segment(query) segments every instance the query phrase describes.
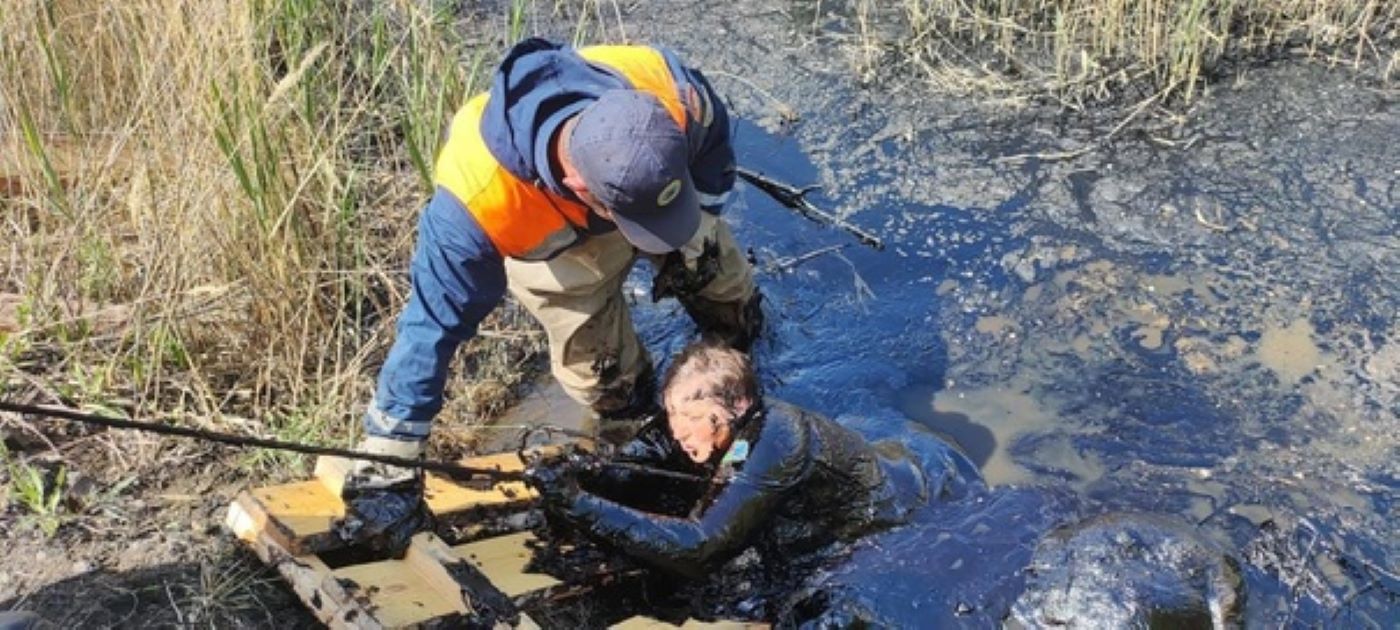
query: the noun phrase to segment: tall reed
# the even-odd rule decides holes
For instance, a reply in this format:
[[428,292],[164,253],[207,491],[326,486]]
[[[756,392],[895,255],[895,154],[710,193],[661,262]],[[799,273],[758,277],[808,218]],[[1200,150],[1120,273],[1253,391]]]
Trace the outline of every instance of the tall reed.
[[[904,60],[944,89],[1018,97],[1030,94],[1052,95],[1072,106],[1119,97],[1127,91],[1141,88],[1190,100],[1200,93],[1205,80],[1225,61],[1250,59],[1282,53],[1300,53],[1349,67],[1376,66],[1387,81],[1394,70],[1394,55],[1400,54],[1400,2],[1380,0],[902,0],[880,12],[883,19],[900,24],[899,35],[883,42],[892,59]],[[873,0],[860,0],[863,7]]]
[[[343,434],[367,395],[406,286],[403,262],[413,241],[416,212],[430,192],[430,169],[445,123],[466,94],[483,86],[483,74],[506,40],[502,37],[468,45],[451,3],[336,0],[233,0],[229,2],[14,0],[0,8],[0,156],[0,306],[0,363],[0,388],[52,401],[136,407],[144,411],[259,416],[271,432]],[[475,397],[519,376],[521,360],[539,347],[524,321],[508,312],[488,329],[506,332],[473,343],[481,373],[461,398],[467,409],[492,401]]]

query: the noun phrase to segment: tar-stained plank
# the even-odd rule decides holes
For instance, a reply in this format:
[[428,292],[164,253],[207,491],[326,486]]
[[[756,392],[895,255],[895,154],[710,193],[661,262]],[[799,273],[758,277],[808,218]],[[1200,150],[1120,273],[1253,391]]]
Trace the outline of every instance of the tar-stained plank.
[[527,566],[533,554],[530,544],[537,539],[530,532],[521,532],[452,547],[452,552],[457,556],[473,564],[498,588],[508,596],[516,597],[561,585],[561,581],[547,574],[526,572]]

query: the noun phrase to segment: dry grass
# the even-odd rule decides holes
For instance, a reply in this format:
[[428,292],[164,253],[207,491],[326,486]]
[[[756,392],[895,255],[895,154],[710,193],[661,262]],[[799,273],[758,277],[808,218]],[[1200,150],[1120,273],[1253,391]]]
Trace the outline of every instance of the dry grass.
[[[414,239],[417,213],[431,191],[429,170],[443,126],[465,95],[484,86],[485,74],[507,40],[531,28],[524,1],[469,43],[451,2],[337,0],[235,0],[230,2],[15,0],[0,7],[0,396],[128,409],[148,418],[180,413],[209,419],[213,426],[319,441],[349,441],[392,333],[393,320],[406,292],[405,262]],[[498,332],[469,343],[446,416],[489,412],[499,405],[543,341],[519,312],[506,308],[482,328]],[[580,33],[609,6],[587,1],[578,17]]]
[[[1222,62],[1299,53],[1351,68],[1374,67],[1385,81],[1393,76],[1400,47],[1400,3],[1389,0],[903,0],[893,4],[859,0],[853,9],[857,69],[869,73],[880,63],[908,63],[942,90],[1015,99],[1048,95],[1071,107],[1117,99],[1126,93],[1135,100],[1151,94],[1191,101]],[[875,59],[869,51],[875,46],[886,53]]]

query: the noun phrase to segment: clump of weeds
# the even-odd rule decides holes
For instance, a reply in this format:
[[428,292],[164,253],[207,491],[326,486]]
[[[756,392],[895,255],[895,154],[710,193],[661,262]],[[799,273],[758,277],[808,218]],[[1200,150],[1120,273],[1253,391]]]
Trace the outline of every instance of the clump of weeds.
[[[242,0],[210,4],[165,0],[90,3],[77,0],[20,0],[0,18],[0,206],[0,381],[29,401],[99,408],[144,420],[201,424],[205,428],[344,444],[352,442],[376,372],[393,337],[394,317],[409,293],[406,264],[415,236],[416,214],[432,192],[431,165],[451,116],[467,96],[484,87],[485,67],[508,42],[505,26],[520,36],[533,32],[542,17],[576,23],[577,39],[599,31],[610,16],[606,3],[515,3],[507,21],[472,21],[482,32],[464,28],[465,8],[446,2],[365,3],[354,0]],[[466,391],[451,415],[474,418],[499,408],[545,346],[533,323],[504,309],[481,327],[487,334],[464,349],[449,391]],[[306,462],[272,457],[245,459],[258,472],[289,465],[293,475]]]
[[20,524],[31,526],[41,532],[46,537],[53,537],[68,517],[64,507],[64,490],[67,480],[67,468],[61,465],[52,471],[25,462],[12,455],[4,445],[0,443],[0,459],[4,460],[8,481],[5,487],[5,503],[18,505],[23,511],[20,517]]

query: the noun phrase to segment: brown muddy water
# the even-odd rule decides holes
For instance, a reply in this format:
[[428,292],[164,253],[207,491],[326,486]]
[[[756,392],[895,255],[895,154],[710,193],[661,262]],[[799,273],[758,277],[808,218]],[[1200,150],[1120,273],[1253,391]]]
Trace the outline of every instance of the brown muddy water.
[[[1051,530],[1109,512],[1145,512],[1183,524],[1219,553],[1238,561],[1247,597],[1238,617],[1248,626],[1396,627],[1400,546],[1393,523],[1400,484],[1400,210],[1400,93],[1319,65],[1293,61],[1241,69],[1177,119],[1160,116],[1070,161],[1007,156],[1070,151],[1101,140],[1119,121],[1066,116],[1054,109],[1019,109],[939,96],[895,68],[886,84],[863,86],[847,72],[851,25],[840,16],[795,11],[810,4],[762,1],[720,11],[699,3],[661,2],[632,6],[625,15],[631,39],[665,43],[705,70],[742,120],[735,132],[740,164],[797,184],[821,184],[819,202],[888,239],[885,253],[852,246],[785,272],[761,274],[770,324],[756,353],[767,393],[837,418],[877,439],[930,431],[956,442],[979,466],[990,487],[977,501],[931,509],[917,523],[856,545],[841,563],[806,576],[806,609],[862,611],[856,618],[893,626],[1001,625],[1023,589],[1035,547]],[[727,216],[759,265],[843,242],[848,238],[789,214],[754,189],[744,187]],[[649,271],[642,264],[631,279],[637,325],[654,356],[664,363],[694,332],[677,305],[645,300]],[[535,401],[532,414],[559,404]]]

